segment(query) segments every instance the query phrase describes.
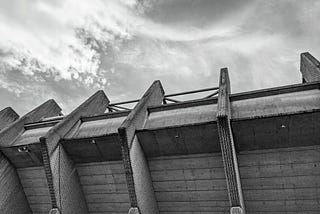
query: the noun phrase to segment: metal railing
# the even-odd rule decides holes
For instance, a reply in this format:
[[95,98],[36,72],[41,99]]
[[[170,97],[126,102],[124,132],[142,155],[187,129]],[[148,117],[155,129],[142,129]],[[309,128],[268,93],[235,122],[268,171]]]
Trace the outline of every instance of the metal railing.
[[177,93],[166,95],[164,96],[163,100],[163,104],[167,104],[168,102],[175,103],[179,103],[184,102],[187,100],[182,101],[170,98],[168,97],[173,97],[186,95],[198,93],[210,91],[214,91],[214,92],[202,98],[195,100],[200,100],[207,99],[213,97],[219,93],[219,87],[211,87],[213,88],[208,88],[204,89],[189,91],[185,92]]
[[[129,107],[125,107],[127,106],[125,105],[136,103],[141,99],[135,99],[137,100],[126,101],[122,102],[114,103],[109,104],[107,108],[109,112],[113,112],[128,111],[133,109]],[[124,104],[125,106],[123,106]]]
[[[184,102],[187,100],[182,101],[170,98],[173,97],[182,96],[187,95],[205,92],[212,91],[214,91],[212,93],[204,97],[197,99],[191,99],[194,100],[202,100],[214,97],[216,95],[219,93],[219,87],[211,87],[213,88],[208,88],[204,89],[189,91],[177,93],[172,94],[164,95],[163,100],[163,104],[174,103],[179,103]],[[108,112],[117,112],[128,111],[132,110],[132,104],[139,102],[140,99],[135,99],[137,100],[132,100],[128,101],[113,103],[109,104],[107,108],[108,110]],[[129,107],[127,106],[131,104],[131,106]]]

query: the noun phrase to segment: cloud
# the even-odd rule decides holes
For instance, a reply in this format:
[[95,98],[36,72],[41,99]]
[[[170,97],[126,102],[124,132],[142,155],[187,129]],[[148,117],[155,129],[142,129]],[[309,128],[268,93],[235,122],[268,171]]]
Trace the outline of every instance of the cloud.
[[60,103],[67,113],[98,89],[104,89],[112,101],[138,98],[155,79],[161,79],[167,93],[214,86],[218,84],[219,68],[228,67],[234,92],[296,83],[300,81],[299,66],[299,52],[309,51],[317,57],[320,57],[320,27],[316,24],[320,17],[320,2],[315,0],[300,1],[296,0],[273,1],[249,0],[244,1],[228,0],[219,1],[203,0],[195,1],[183,0],[147,0],[143,1],[125,0],[106,1],[100,0],[87,1],[83,0],[59,0],[49,1],[5,0],[0,2],[0,97],[5,101],[0,104],[0,108],[10,105],[23,113],[29,111],[35,104],[39,104],[47,99],[54,98]]

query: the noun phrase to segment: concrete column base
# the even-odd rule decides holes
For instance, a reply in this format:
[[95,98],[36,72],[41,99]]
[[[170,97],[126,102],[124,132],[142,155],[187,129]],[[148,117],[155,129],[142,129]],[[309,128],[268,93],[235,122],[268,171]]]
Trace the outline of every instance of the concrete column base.
[[245,214],[244,210],[240,207],[232,207],[230,210],[230,214]]
[[130,208],[129,212],[127,213],[130,214],[140,214],[140,213],[139,209],[135,207],[136,208]]
[[54,208],[50,210],[49,214],[61,214],[61,212],[56,208]]

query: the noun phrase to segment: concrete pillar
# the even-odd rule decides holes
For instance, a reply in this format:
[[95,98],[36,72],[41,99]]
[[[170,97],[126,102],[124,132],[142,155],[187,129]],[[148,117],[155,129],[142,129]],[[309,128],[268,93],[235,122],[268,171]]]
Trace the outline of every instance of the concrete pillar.
[[142,148],[135,134],[136,130],[143,127],[148,115],[147,107],[161,104],[164,96],[164,92],[160,81],[155,81],[140,100],[138,103],[130,113],[118,130],[121,144],[122,154],[129,194],[131,206],[131,208],[128,213],[155,214],[159,213],[157,203],[154,192],[150,173],[147,161]]
[[[1,152],[0,155],[0,213],[25,214],[32,213],[26,197],[15,168]],[[61,109],[54,100],[49,100],[43,104],[33,110],[11,124],[5,128],[1,130],[0,135],[0,146],[10,146],[14,140],[20,133],[24,131],[24,125],[27,123],[37,121],[43,117],[47,117],[59,115],[61,113]],[[11,114],[15,117],[17,115]]]
[[227,68],[223,68],[220,73],[219,92],[218,98],[217,119],[218,133],[219,131],[219,138],[222,154],[227,185],[230,204],[230,213],[232,214],[245,213],[245,211],[239,172],[235,147],[233,139],[231,123],[230,122],[231,116],[230,101],[229,97],[230,93],[230,84],[229,79],[228,72]]
[[80,122],[81,117],[87,116],[91,116],[104,113],[109,103],[109,101],[103,91],[98,91],[68,115],[48,132],[44,137],[40,138],[40,141],[42,145],[42,152],[45,171],[51,199],[52,207],[51,213],[67,214],[72,213],[82,214],[87,214],[88,210],[84,195],[81,188],[78,175],[73,162],[69,157],[62,146],[59,142],[76,123]]
[[307,82],[320,81],[320,64],[318,60],[312,56],[309,52],[305,52],[300,55],[300,71],[302,74],[302,76],[303,82]]

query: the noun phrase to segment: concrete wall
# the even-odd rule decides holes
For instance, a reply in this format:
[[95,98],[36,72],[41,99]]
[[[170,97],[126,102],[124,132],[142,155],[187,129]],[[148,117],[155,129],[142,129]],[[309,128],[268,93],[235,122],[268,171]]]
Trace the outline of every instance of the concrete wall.
[[17,169],[17,172],[19,176],[22,185],[29,204],[32,211],[32,213],[43,214],[48,214],[51,208],[51,204],[48,186],[43,167],[29,167],[27,168],[21,168]]
[[320,213],[320,146],[314,146],[310,147],[299,147],[283,149],[279,149],[259,150],[247,152],[241,152],[238,156],[242,186],[247,213],[251,214],[262,213]]
[[85,197],[87,202],[89,213],[95,214],[102,213],[108,214],[109,213],[125,213],[129,210],[130,206],[128,191],[126,183],[125,174],[122,161],[109,161],[107,162],[89,163],[81,164],[77,164],[76,166],[79,176],[81,186]]
[[56,197],[57,203],[61,213],[66,214],[73,212],[74,213],[87,213],[87,205],[85,201],[84,196],[79,184],[79,178],[73,162],[70,159],[62,146],[63,145],[59,145],[50,158],[52,170],[54,177],[53,183],[56,191]]
[[148,160],[155,192],[158,204],[159,210],[161,214],[174,213],[229,213],[229,203],[226,184],[221,153],[212,153],[207,154],[172,156],[149,158]]
[[0,213],[7,214],[31,214],[31,211],[21,184],[19,178],[15,169],[4,156],[0,153],[0,185],[1,189],[0,200]]

